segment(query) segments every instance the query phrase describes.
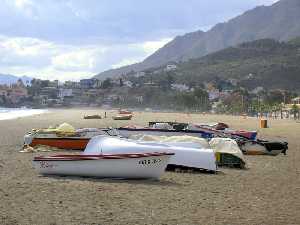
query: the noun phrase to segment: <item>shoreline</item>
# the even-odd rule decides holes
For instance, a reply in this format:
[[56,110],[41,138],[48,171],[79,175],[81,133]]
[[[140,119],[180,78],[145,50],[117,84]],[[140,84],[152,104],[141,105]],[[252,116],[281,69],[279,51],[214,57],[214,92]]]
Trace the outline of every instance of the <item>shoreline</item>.
[[0,121],[7,120],[12,120],[20,118],[43,114],[51,112],[48,110],[50,109],[36,109],[18,108],[1,108],[0,111]]

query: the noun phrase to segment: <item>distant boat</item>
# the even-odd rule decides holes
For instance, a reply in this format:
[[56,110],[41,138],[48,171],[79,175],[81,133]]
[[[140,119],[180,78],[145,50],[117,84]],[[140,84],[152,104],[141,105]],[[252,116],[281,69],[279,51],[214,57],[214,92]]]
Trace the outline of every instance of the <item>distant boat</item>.
[[132,112],[128,110],[122,109],[120,109],[119,112],[119,114],[132,114]]
[[113,116],[112,118],[115,120],[131,120],[133,116],[132,114],[123,114],[121,115]]
[[87,115],[83,117],[85,118],[83,119],[102,119],[101,115]]
[[145,179],[158,179],[164,171],[170,158],[175,153],[161,153],[156,152],[152,153],[145,153],[123,154],[111,154],[89,155],[63,155],[45,156],[35,157],[33,161],[33,165],[38,172],[45,175],[65,175],[76,176],[99,177],[104,178]]

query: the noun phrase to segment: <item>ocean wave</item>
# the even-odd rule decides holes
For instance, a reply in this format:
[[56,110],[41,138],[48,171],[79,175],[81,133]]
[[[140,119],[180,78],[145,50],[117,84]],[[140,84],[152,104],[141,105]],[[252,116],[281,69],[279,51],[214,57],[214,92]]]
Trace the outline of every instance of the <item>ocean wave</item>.
[[30,116],[35,115],[42,114],[47,112],[47,110],[43,109],[36,109],[18,108],[1,108],[0,106],[0,120],[6,120],[13,119],[17,118]]

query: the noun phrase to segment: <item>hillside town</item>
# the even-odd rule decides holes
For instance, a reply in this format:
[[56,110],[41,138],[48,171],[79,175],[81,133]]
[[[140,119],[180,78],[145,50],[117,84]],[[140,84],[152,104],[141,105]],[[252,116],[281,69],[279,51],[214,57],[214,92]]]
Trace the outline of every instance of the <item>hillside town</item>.
[[[16,84],[0,86],[0,105],[6,107],[21,107],[23,106],[35,108],[60,107],[91,107],[95,106],[108,107],[116,107],[147,108],[165,110],[171,109],[180,111],[189,110],[201,112],[222,113],[256,115],[263,114],[275,117],[287,118],[292,117],[299,118],[300,97],[296,93],[292,93],[285,90],[267,90],[262,87],[257,87],[251,90],[244,88],[239,85],[240,80],[232,79],[224,79],[216,77],[209,82],[205,82],[198,84],[191,84],[175,81],[177,64],[169,64],[164,67],[156,71],[132,72],[117,78],[108,78],[102,81],[95,78],[87,79],[83,79],[79,81],[67,81],[63,82],[37,79],[32,79],[30,83],[24,84],[20,78]],[[252,79],[254,74],[249,74],[246,79]]]

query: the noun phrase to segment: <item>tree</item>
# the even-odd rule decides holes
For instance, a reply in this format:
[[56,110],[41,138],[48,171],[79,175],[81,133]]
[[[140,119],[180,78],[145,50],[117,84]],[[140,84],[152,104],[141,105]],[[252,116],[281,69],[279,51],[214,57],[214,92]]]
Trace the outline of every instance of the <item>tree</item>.
[[120,87],[123,87],[124,85],[123,79],[121,78],[120,77],[119,82]]
[[295,104],[294,103],[291,109],[291,112],[294,116],[295,121],[297,117],[297,113],[299,116],[299,107]]
[[107,89],[112,87],[112,83],[110,78],[108,78],[104,80],[101,86],[103,89]]

